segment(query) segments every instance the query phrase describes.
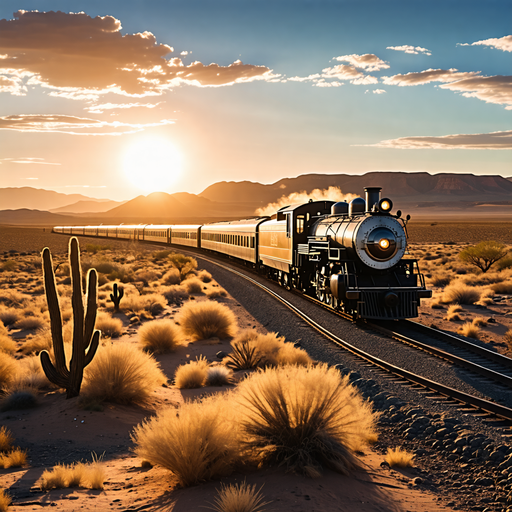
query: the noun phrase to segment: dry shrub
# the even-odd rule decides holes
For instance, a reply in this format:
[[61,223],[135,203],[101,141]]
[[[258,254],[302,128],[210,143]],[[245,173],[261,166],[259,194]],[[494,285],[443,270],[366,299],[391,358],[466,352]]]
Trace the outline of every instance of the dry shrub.
[[181,276],[179,270],[176,268],[172,268],[167,272],[166,272],[162,278],[162,280],[163,284],[168,285],[177,285],[181,283]]
[[262,487],[256,492],[256,485],[250,486],[244,480],[240,485],[236,484],[226,486],[222,484],[217,497],[215,498],[212,510],[219,512],[262,512],[266,509],[262,508],[271,502],[263,502],[263,497],[261,493]]
[[12,501],[11,497],[2,489],[0,489],[0,512],[7,512],[8,508]]
[[41,317],[35,316],[26,316],[18,319],[14,325],[16,328],[24,330],[36,330],[44,328],[47,324]]
[[209,363],[205,358],[201,357],[196,360],[184,365],[180,365],[176,370],[174,378],[176,387],[183,389],[190,389],[202,387],[206,380],[208,371]]
[[466,337],[474,338],[475,339],[479,339],[480,331],[480,329],[475,325],[471,322],[465,322],[458,330],[457,332],[462,335]]
[[433,286],[438,287],[444,287],[448,285],[452,281],[453,277],[447,274],[433,274],[430,280]]
[[20,390],[16,389],[14,390],[8,390],[8,391],[0,402],[0,411],[18,410],[32,408],[37,405],[37,395],[35,391],[31,389],[24,389]]
[[28,295],[24,294],[12,289],[4,289],[0,291],[0,303],[7,307],[15,307],[20,308],[24,306],[29,303],[30,299]]
[[206,295],[208,299],[213,299],[223,297],[227,297],[227,293],[224,289],[220,288],[221,289],[217,288],[206,292]]
[[307,353],[307,352],[302,349],[296,347],[291,343],[285,343],[279,350],[277,354],[276,361],[278,365],[284,365],[289,364],[293,365],[306,366],[313,362]]
[[348,377],[342,378],[337,370],[324,364],[313,367],[284,366],[276,369],[270,368],[252,375],[238,385],[237,399],[243,418],[241,422],[241,442],[247,457],[259,463],[275,463],[291,471],[313,477],[320,476],[323,467],[345,474],[359,466],[353,452],[375,437],[375,415],[356,389],[349,384]]
[[27,454],[26,450],[22,450],[21,448],[17,447],[8,452],[0,454],[0,468],[12,468],[25,466],[27,463]]
[[41,488],[44,492],[53,489],[58,489],[82,486],[94,489],[103,489],[103,482],[105,478],[105,472],[100,459],[93,454],[93,462],[89,463],[84,463],[80,462],[68,465],[59,464],[54,466],[52,470],[45,470],[41,477]]
[[30,338],[26,338],[21,347],[21,351],[25,354],[38,353],[43,350],[52,351],[52,336],[50,327],[45,327],[45,328],[38,330],[34,336]]
[[181,277],[183,278],[189,273],[194,271],[197,267],[197,261],[195,258],[178,253],[172,253],[168,257],[171,263],[180,273]]
[[86,368],[81,392],[89,399],[94,398],[117,403],[140,403],[148,400],[156,387],[160,386],[165,383],[166,379],[159,366],[152,356],[129,344],[108,345],[100,349],[93,360]]
[[495,292],[490,288],[486,289],[483,289],[481,293],[480,300],[476,303],[477,305],[486,306],[493,303],[494,301],[493,296],[494,298]]
[[0,352],[0,389],[4,388],[8,388],[10,384],[14,381],[18,372],[18,364],[17,360],[10,355],[4,352]]
[[5,326],[9,326],[15,324],[19,317],[19,311],[18,311],[14,309],[4,308],[0,308],[0,320]]
[[8,334],[0,333],[0,352],[4,352],[10,354],[11,354],[16,351],[17,347],[16,343]]
[[171,471],[178,479],[181,485],[188,486],[228,474],[239,459],[238,440],[237,432],[234,426],[233,411],[229,398],[223,394],[205,399],[201,402],[187,402],[178,409],[170,408],[137,426],[132,435],[132,439],[136,446],[134,452],[142,459],[154,465],[159,465]]
[[509,350],[512,350],[512,329],[509,329],[504,335],[504,341],[506,344]]
[[96,329],[101,331],[102,336],[112,338],[118,337],[122,334],[123,330],[123,322],[118,318],[113,318],[109,313],[105,312],[99,312],[96,319],[95,328]]
[[194,278],[189,278],[184,281],[183,281],[182,285],[189,294],[198,294],[202,293],[202,281],[197,278],[193,277]]
[[11,431],[4,426],[0,426],[0,452],[7,452],[11,450],[13,446],[13,443],[15,439]]
[[182,309],[179,318],[179,322],[185,335],[190,336],[194,341],[213,337],[217,337],[221,339],[235,336],[237,329],[237,322],[236,317],[232,311],[225,305],[210,301],[203,302],[188,302]]
[[491,284],[491,288],[495,293],[502,294],[511,295],[512,293],[512,281],[504,281],[506,282],[496,283],[492,285]]
[[391,467],[410,467],[413,465],[412,462],[414,458],[414,454],[400,447],[394,448],[395,449],[388,448],[385,460],[389,465]]
[[153,270],[141,270],[137,271],[135,276],[137,281],[144,281],[145,283],[149,283],[157,281],[161,275]]
[[178,326],[170,320],[166,319],[149,321],[138,329],[138,334],[140,343],[145,350],[161,354],[175,351],[183,342],[183,336]]
[[458,313],[463,311],[462,307],[458,304],[453,304],[448,307],[447,313],[446,320],[451,321],[460,321],[463,319],[462,318]]
[[459,282],[456,282],[446,288],[442,296],[442,301],[445,303],[472,304],[476,302],[480,299],[481,293],[477,288],[471,287]]
[[443,296],[434,294],[432,299],[430,302],[430,307],[433,309],[442,309],[444,308],[442,300],[442,297]]
[[175,285],[166,287],[161,290],[161,293],[165,298],[169,304],[173,304],[180,303],[189,297],[188,293],[183,286],[179,285]]
[[34,356],[24,357],[18,361],[19,366],[16,379],[11,384],[9,387],[10,390],[15,390],[19,391],[24,390],[35,390],[46,387],[51,385],[43,371],[42,368],[39,357],[35,355]]
[[207,372],[205,380],[205,386],[219,386],[228,385],[233,383],[233,371],[225,366],[221,365],[216,366],[211,366],[207,368]]
[[210,283],[212,280],[212,275],[207,271],[203,269],[198,272],[197,277],[204,283]]
[[124,312],[131,312],[139,316],[146,312],[153,316],[157,315],[165,309],[166,303],[164,298],[161,294],[154,294],[140,295],[130,295],[122,300],[120,307]]
[[483,327],[487,326],[487,321],[482,316],[478,316],[478,317],[473,318],[472,323],[474,326],[479,327]]
[[230,368],[237,370],[253,369],[259,366],[263,358],[259,354],[255,345],[249,340],[243,340],[231,341],[232,351],[223,361],[223,363]]
[[512,255],[509,254],[509,255],[499,260],[496,264],[498,270],[503,270],[507,269],[512,268]]

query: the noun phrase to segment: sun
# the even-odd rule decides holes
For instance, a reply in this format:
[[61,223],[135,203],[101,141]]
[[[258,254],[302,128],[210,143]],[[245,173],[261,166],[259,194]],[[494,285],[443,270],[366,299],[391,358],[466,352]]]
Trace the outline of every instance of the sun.
[[182,172],[182,156],[172,143],[162,138],[151,137],[153,138],[143,139],[130,146],[124,154],[123,163],[123,172],[129,182],[134,186],[144,192],[149,193],[159,191],[166,191],[180,176]]

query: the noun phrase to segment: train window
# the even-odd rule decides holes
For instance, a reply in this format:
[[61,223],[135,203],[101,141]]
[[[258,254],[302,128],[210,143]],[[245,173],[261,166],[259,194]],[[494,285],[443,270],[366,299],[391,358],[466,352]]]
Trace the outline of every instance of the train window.
[[297,215],[296,224],[296,230],[297,234],[302,234],[304,231],[304,216],[302,215],[298,216]]
[[292,228],[291,223],[292,225],[292,216],[289,214],[287,214],[286,217],[286,234],[289,239],[291,236],[291,232]]

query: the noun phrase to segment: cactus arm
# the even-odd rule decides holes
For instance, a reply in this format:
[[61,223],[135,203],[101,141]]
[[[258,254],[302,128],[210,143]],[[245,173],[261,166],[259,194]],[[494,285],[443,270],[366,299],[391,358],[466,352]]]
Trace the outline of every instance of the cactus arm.
[[42,253],[43,266],[44,284],[50,317],[51,329],[56,369],[63,377],[67,371],[66,366],[64,346],[62,332],[62,320],[59,302],[56,287],[55,278],[52,266],[52,260],[50,250],[46,247]]
[[48,380],[54,384],[59,387],[65,388],[67,385],[69,379],[69,375],[64,377],[55,367],[52,363],[48,352],[43,350],[40,354],[40,359],[43,370]]
[[84,329],[84,312],[80,262],[80,255],[77,237],[71,237],[69,244],[69,258],[71,271],[72,289],[73,329],[73,355],[75,355],[75,348],[82,348]]
[[83,350],[85,351],[88,347],[92,337],[94,330],[97,312],[97,273],[95,269],[90,269],[87,278],[88,287],[87,300],[87,308],[85,317],[84,336],[84,343]]
[[96,330],[93,335],[91,341],[88,352],[87,353],[85,357],[85,362],[84,367],[88,365],[92,360],[96,352],[99,345],[100,333],[100,331]]

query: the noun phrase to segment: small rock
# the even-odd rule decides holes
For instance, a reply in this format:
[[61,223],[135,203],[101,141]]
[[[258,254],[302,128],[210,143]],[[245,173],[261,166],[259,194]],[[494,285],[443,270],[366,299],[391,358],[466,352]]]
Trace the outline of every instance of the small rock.
[[216,357],[221,360],[225,358],[228,354],[226,352],[222,351],[218,351],[216,354]]

